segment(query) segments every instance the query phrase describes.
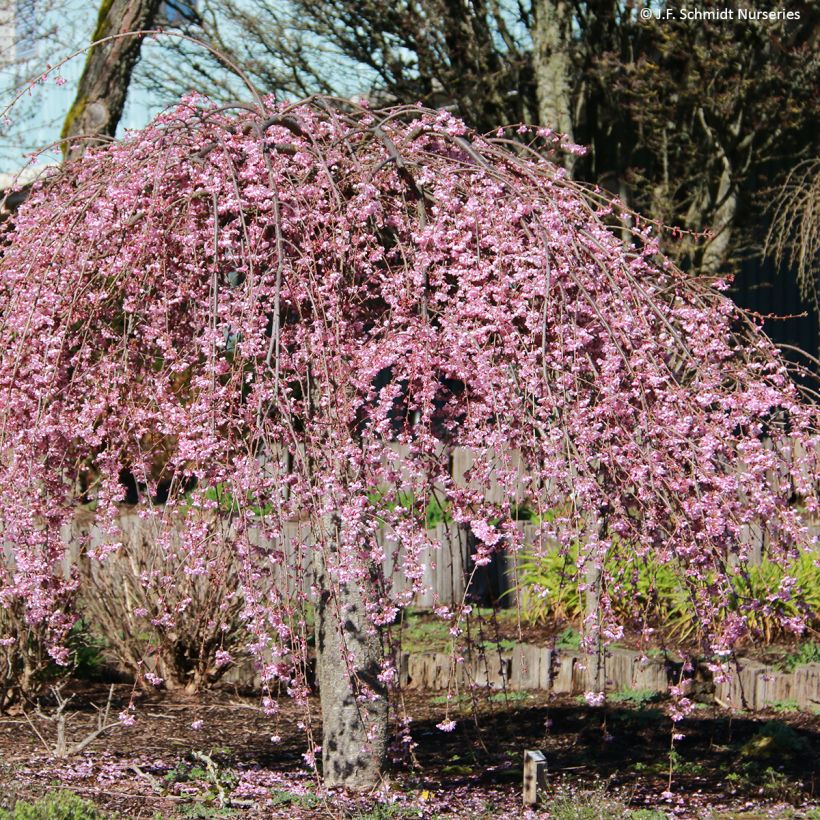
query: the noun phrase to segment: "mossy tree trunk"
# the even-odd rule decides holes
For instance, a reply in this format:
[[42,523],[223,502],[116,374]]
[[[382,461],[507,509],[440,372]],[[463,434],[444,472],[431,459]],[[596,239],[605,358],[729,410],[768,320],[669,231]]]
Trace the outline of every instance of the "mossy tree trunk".
[[[63,154],[66,159],[74,159],[82,155],[95,136],[114,137],[122,113],[133,70],[139,58],[142,41],[142,36],[116,36],[149,28],[153,25],[162,0],[102,0],[99,10],[97,25],[92,37],[92,46],[89,50],[75,99],[66,117],[61,136],[65,140]],[[99,42],[112,37],[116,39]]]

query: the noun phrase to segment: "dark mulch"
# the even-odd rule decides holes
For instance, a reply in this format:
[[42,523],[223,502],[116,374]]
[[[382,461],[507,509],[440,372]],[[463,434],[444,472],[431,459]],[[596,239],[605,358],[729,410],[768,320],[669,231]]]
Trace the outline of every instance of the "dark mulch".
[[[816,761],[820,758],[819,717],[794,711],[733,715],[711,707],[698,709],[681,727],[685,737],[676,743],[671,795],[667,795],[671,723],[661,702],[593,709],[571,697],[551,698],[544,693],[497,695],[452,703],[450,713],[459,723],[449,734],[436,728],[446,710],[439,693],[405,692],[404,703],[412,718],[415,766],[394,762],[381,793],[370,797],[323,792],[303,758],[308,749],[305,724],[318,726],[318,701],[310,701],[309,714],[283,697],[278,715],[266,716],[257,701],[225,692],[212,692],[192,699],[160,695],[138,698],[135,726],[115,730],[72,759],[59,760],[50,755],[23,715],[0,717],[0,805],[8,807],[17,799],[32,799],[61,785],[124,817],[246,816],[256,818],[355,817],[393,801],[378,817],[520,817],[521,759],[524,748],[543,749],[550,767],[550,794],[607,788],[637,807],[654,807],[679,817],[740,816],[806,816],[815,803]],[[78,685],[68,726],[69,740],[81,737],[96,720],[95,707],[105,703],[107,687]],[[53,741],[55,728],[48,720],[29,714],[47,744]],[[121,686],[116,689],[117,711],[127,704],[131,689]],[[217,811],[221,799],[232,811]]]

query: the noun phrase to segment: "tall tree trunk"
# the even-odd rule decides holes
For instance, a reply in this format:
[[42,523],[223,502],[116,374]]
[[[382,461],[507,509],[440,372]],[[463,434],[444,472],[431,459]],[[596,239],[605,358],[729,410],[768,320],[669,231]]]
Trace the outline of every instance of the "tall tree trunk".
[[[64,158],[69,159],[77,158],[83,154],[88,144],[88,140],[71,138],[99,135],[114,136],[122,113],[132,73],[140,54],[142,40],[141,36],[120,37],[90,48],[78,87],[77,94],[64,123],[61,137],[72,141],[64,143]],[[106,38],[148,28],[153,25],[162,0],[102,0],[99,10],[97,24],[91,43],[98,43]]]
[[[717,190],[711,202],[713,206],[711,231],[712,237],[705,246],[700,266],[700,273],[717,276],[729,256],[733,227],[736,219],[738,206],[738,193],[733,171],[733,164],[727,149],[724,145],[720,131],[712,128],[708,122],[704,111],[701,107],[698,111],[698,120],[703,129],[711,149],[720,158],[721,170]],[[752,138],[750,133],[741,142],[742,111],[736,121],[728,126],[728,135],[731,139],[735,152],[746,149],[750,146]],[[700,227],[706,220],[701,216]]]
[[[538,107],[538,116],[540,124],[566,135],[570,140],[574,139],[572,112],[572,43],[571,39],[572,7],[568,0],[538,0],[534,4],[534,25],[531,33],[533,42],[533,59]],[[574,155],[567,154],[564,159],[565,166],[571,174],[575,159]]]
[[701,272],[710,275],[715,276],[719,274],[728,257],[731,244],[732,231],[736,216],[738,205],[737,192],[732,179],[731,166],[727,158],[723,155],[723,168],[719,182],[716,200],[718,204],[714,211],[712,231],[712,236],[705,247],[701,264]]
[[[325,564],[322,551],[317,548],[315,566],[319,598],[316,609],[317,678],[319,683],[323,726],[322,757],[323,778],[326,785],[362,789],[370,788],[379,782],[386,751],[388,708],[386,687],[378,679],[383,652],[379,633],[367,621],[363,597],[355,584],[334,582]],[[332,534],[327,540],[331,544],[336,540]]]

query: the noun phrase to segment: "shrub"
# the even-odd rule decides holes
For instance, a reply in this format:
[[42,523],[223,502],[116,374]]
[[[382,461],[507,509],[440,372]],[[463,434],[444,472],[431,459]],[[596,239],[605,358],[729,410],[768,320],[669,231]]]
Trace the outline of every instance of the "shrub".
[[523,554],[519,559],[519,589],[523,617],[532,624],[548,620],[575,620],[582,615],[584,606],[583,596],[579,589],[579,583],[575,561],[578,552],[563,557],[556,549],[541,556]]
[[102,820],[106,816],[91,801],[85,800],[68,791],[59,791],[47,794],[34,802],[18,801],[12,811],[0,810],[0,820]]
[[147,687],[146,671],[163,679],[165,687],[193,692],[220,679],[245,637],[240,616],[243,603],[239,590],[238,559],[216,527],[209,521],[193,519],[192,514],[173,520],[163,520],[160,510],[151,515],[121,513],[119,543],[110,554],[98,558],[101,534],[87,515],[77,518],[78,541],[86,541],[77,558],[80,581],[80,607],[86,620],[105,639],[106,649],[117,665],[134,675]]
[[[618,594],[612,596],[612,610],[621,622],[641,623],[645,621],[663,627],[667,637],[684,642],[695,637],[698,627],[695,605],[676,568],[670,563],[662,564],[649,558],[634,562],[615,541],[606,559],[606,573],[610,586],[618,586]],[[746,619],[752,636],[766,645],[784,636],[784,621],[808,610],[810,623],[816,623],[820,615],[820,572],[812,555],[805,553],[786,569],[766,558],[758,565],[747,567],[733,578],[734,602],[725,612],[741,612]],[[519,589],[524,617],[530,622],[578,620],[584,613],[583,578],[577,567],[577,548],[573,548],[565,559],[556,550],[543,555],[525,555],[520,560]],[[796,595],[782,597],[777,595],[786,576],[796,578]],[[816,650],[805,649],[792,666],[813,661],[818,657]]]
[[26,622],[23,604],[17,600],[0,606],[0,712],[5,711],[15,703],[32,698],[37,695],[42,687],[47,669],[53,663],[46,650],[47,640],[46,631],[44,625],[32,625]]
[[[769,643],[784,635],[781,624],[783,619],[795,617],[808,610],[810,624],[816,625],[820,616],[820,567],[815,565],[816,556],[805,553],[790,566],[784,568],[773,562],[764,559],[760,565],[749,567],[747,572],[735,577],[734,586],[738,604],[747,614],[750,627],[758,634],[764,643]],[[777,595],[786,576],[794,578],[796,590],[799,594],[783,597]]]
[[[607,574],[620,589],[620,593],[612,603],[613,610],[619,618],[631,621],[645,617],[647,612],[652,612],[658,620],[671,626],[679,637],[687,637],[694,623],[694,612],[688,603],[686,593],[673,570],[668,566],[646,559],[636,567],[624,558],[616,543],[606,562]],[[583,574],[577,568],[578,547],[573,547],[565,557],[556,550],[540,555],[525,555],[520,559],[519,588],[524,617],[531,623],[543,622],[547,620],[576,621],[584,614]]]

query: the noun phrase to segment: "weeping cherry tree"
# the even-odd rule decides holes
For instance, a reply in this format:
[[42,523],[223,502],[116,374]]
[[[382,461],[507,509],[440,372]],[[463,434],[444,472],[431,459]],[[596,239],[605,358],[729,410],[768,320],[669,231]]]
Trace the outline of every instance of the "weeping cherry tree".
[[[427,505],[438,502],[473,537],[475,566],[523,546],[515,515],[522,483],[537,525],[536,551],[580,549],[576,569],[594,596],[584,629],[587,648],[619,639],[625,626],[650,625],[651,612],[616,618],[613,603],[630,596],[623,572],[611,573],[606,558],[616,549],[622,569],[652,563],[672,567],[697,612],[699,641],[718,665],[748,635],[750,615],[777,604],[736,593],[750,556],[746,528],[765,520],[771,560],[786,566],[811,545],[806,517],[817,511],[817,411],[801,395],[760,324],[733,305],[718,282],[692,278],[659,256],[654,227],[633,218],[627,242],[619,205],[572,182],[541,150],[552,145],[549,131],[476,135],[449,114],[407,105],[378,111],[329,97],[224,108],[192,96],[145,128],[65,166],[37,185],[5,233],[0,264],[0,312],[4,342],[0,367],[0,524],[11,569],[1,594],[5,605],[24,605],[30,623],[47,626],[53,658],[64,662],[73,577],[65,571],[65,526],[89,499],[109,542],[81,546],[89,560],[104,562],[116,548],[124,470],[153,498],[162,483],[165,503],[142,503],[139,515],[165,525],[158,539],[182,538],[185,573],[219,585],[220,567],[207,547],[219,538],[239,557],[243,613],[273,713],[279,691],[310,705],[308,606],[314,609],[322,733],[318,743],[325,782],[365,788],[377,780],[387,744],[388,696],[398,680],[388,627],[424,587],[424,558],[439,547],[424,521]],[[452,481],[447,458],[455,446],[468,448],[475,458],[465,486]],[[163,598],[170,578],[148,578],[155,622],[178,616]],[[439,609],[456,634],[467,607],[464,602]],[[297,521],[302,535],[293,549],[283,548],[283,531]],[[399,548],[389,562],[376,533],[380,527]],[[798,594],[787,573],[778,596]],[[491,481],[500,487],[502,501],[487,501]]]

